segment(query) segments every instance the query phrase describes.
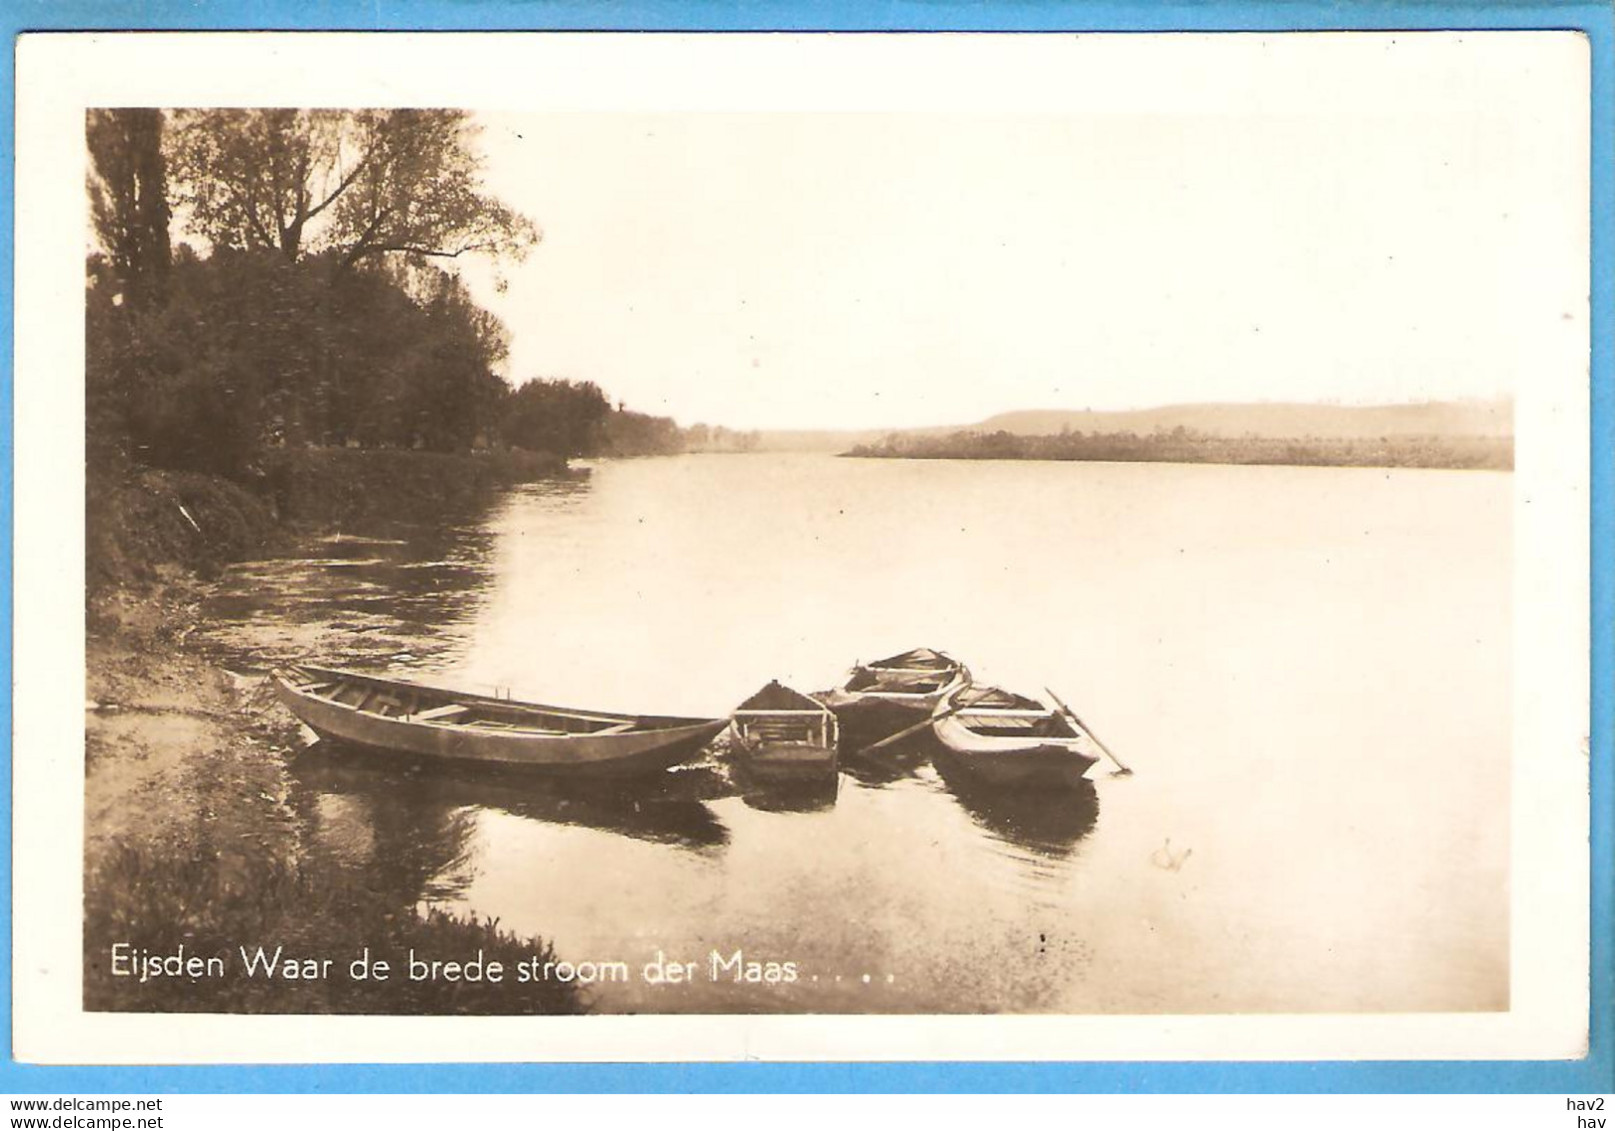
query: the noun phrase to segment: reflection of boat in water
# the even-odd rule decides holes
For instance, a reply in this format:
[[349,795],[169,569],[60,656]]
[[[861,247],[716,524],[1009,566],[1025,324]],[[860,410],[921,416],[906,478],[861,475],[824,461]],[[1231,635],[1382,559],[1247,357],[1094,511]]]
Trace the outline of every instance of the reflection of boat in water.
[[569,774],[635,774],[663,770],[693,756],[727,725],[727,720],[589,712],[472,695],[394,679],[307,665],[297,665],[277,670],[271,678],[284,705],[320,736],[374,749],[455,760],[506,764]]
[[936,742],[928,727],[874,749],[869,749],[864,744],[880,736],[879,732],[861,734],[856,730],[844,731],[843,746],[846,750],[839,763],[840,771],[864,785],[878,788],[914,777],[929,762]]
[[753,775],[746,765],[737,767],[735,784],[743,801],[748,807],[759,811],[779,813],[814,813],[833,809],[838,796],[840,779],[838,774],[791,778],[769,777],[759,778]]
[[294,767],[300,779],[322,792],[384,796],[387,804],[408,808],[480,808],[500,811],[523,819],[602,830],[645,841],[701,850],[727,845],[729,831],[701,798],[716,795],[713,775],[677,773],[629,781],[557,779],[490,766],[403,759],[337,743],[322,742],[306,749]]
[[756,780],[835,777],[839,728],[834,714],[820,702],[773,681],[742,703],[733,713],[731,725],[732,745],[746,772]]
[[1082,779],[1073,787],[1041,791],[993,786],[961,767],[957,758],[945,748],[934,749],[932,763],[945,786],[975,823],[997,838],[1045,857],[1064,857],[1095,827],[1098,816],[1098,795],[1093,783]]
[[970,675],[964,665],[940,652],[926,648],[918,648],[885,659],[855,666],[841,685],[823,696],[824,703],[839,715],[872,715],[888,720],[911,721],[931,712],[941,700],[958,689],[969,685]]
[[1101,757],[1093,740],[1071,717],[1034,699],[996,688],[970,687],[954,692],[933,718],[932,729],[938,742],[953,756],[961,768],[987,782],[1000,785],[1037,786],[1075,785]]

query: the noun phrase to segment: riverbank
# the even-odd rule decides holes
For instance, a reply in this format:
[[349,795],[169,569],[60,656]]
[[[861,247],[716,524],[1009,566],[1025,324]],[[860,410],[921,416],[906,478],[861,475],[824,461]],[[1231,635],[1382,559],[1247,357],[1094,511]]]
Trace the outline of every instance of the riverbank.
[[211,578],[224,564],[273,551],[296,536],[323,529],[341,529],[376,520],[409,519],[425,522],[446,514],[461,513],[473,503],[516,484],[567,474],[565,458],[516,448],[458,455],[375,449],[274,449],[264,454],[247,478],[237,481],[195,472],[158,470],[129,464],[90,468],[87,481],[86,540],[87,587],[91,595],[115,586],[150,582],[157,568],[171,564]]
[[[230,561],[292,547],[300,536],[409,505],[424,514],[557,466],[554,460],[311,451],[266,468],[261,491],[204,475],[131,468],[92,480],[87,505],[84,1004],[90,1010],[257,1012],[475,1013],[577,1013],[587,1004],[572,986],[551,982],[521,986],[441,980],[412,981],[403,976],[407,954],[449,962],[483,957],[506,965],[555,957],[545,941],[505,933],[492,923],[457,918],[367,886],[363,874],[309,852],[292,767],[300,742],[296,721],[269,697],[265,686],[210,665],[190,646],[212,578]],[[247,973],[241,947],[330,961],[330,977],[290,978]],[[201,958],[201,975],[138,977],[134,956],[170,957]],[[393,961],[397,979],[354,979],[348,966],[367,949],[372,957]]]

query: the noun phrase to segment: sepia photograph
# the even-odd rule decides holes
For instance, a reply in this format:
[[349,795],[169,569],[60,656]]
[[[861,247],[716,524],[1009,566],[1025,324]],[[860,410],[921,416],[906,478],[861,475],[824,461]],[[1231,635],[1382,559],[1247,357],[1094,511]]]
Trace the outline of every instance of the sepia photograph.
[[[56,203],[83,268],[81,296],[61,298],[81,368],[57,370],[82,479],[59,492],[54,522],[82,526],[82,637],[60,651],[82,674],[82,751],[56,749],[66,797],[77,772],[81,839],[52,848],[79,901],[75,1007],[87,1015],[855,1015],[1079,1018],[1508,1015],[1522,1004],[1522,904],[1543,880],[1519,818],[1543,783],[1586,774],[1586,722],[1531,691],[1586,666],[1585,635],[1544,660],[1547,601],[1585,602],[1586,578],[1544,585],[1560,555],[1539,536],[1567,474],[1564,438],[1587,435],[1587,45],[1575,35],[1386,34],[958,38],[626,43],[624,37],[502,37],[503,63],[663,53],[665,98],[475,87],[455,99],[429,74],[364,99],[258,85],[250,98],[96,84],[50,122],[74,194]],[[1548,823],[1587,828],[1573,788]]]

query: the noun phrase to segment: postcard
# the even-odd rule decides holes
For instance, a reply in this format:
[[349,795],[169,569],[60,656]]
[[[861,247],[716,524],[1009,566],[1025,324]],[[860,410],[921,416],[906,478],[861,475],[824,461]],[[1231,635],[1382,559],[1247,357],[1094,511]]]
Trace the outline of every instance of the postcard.
[[18,47],[16,445],[15,1052],[36,1063],[793,1060],[1563,1059],[1583,1054],[1588,1012],[1589,45],[1581,34],[1546,32],[1143,35],[33,34]]

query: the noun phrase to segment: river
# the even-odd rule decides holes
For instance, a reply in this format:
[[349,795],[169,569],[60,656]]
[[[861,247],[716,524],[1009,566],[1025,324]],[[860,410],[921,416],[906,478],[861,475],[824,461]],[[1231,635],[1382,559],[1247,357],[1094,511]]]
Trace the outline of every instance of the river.
[[[1508,821],[1511,708],[1511,475],[1507,473],[1199,465],[855,460],[803,453],[603,461],[563,480],[520,487],[451,526],[378,525],[320,543],[307,557],[241,564],[208,605],[207,648],[238,671],[316,657],[545,702],[645,713],[723,714],[771,678],[808,691],[835,685],[852,662],[928,645],[964,659],[981,682],[1061,694],[1135,773],[1096,766],[1085,789],[1029,796],[943,776],[920,744],[846,764],[835,787],[807,794],[741,791],[716,755],[660,785],[580,789],[529,778],[393,765],[314,748],[293,763],[310,846],[414,903],[444,906],[552,940],[564,960],[629,963],[632,980],[590,987],[593,1008],[608,1012],[1258,1012],[1491,1010],[1508,1008]],[[795,982],[653,984],[638,975],[655,958],[705,963],[712,952],[796,966]]]

